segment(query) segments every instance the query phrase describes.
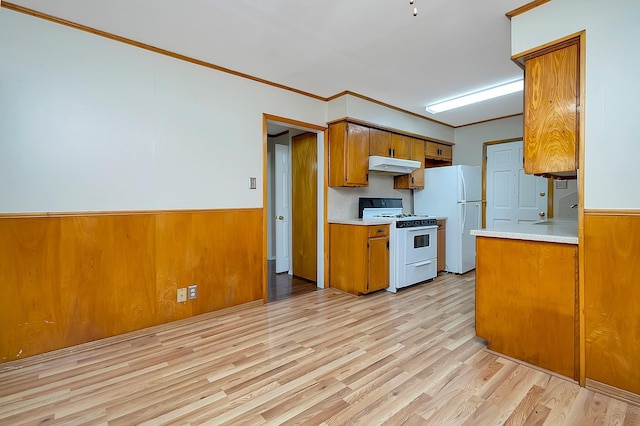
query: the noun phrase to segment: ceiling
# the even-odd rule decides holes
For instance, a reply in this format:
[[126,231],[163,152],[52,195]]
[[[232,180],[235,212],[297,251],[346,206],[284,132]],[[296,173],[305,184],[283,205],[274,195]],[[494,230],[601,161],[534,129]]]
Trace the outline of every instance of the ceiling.
[[414,0],[419,13],[414,18],[409,0],[331,0],[311,1],[289,0],[192,0],[188,1],[150,0],[11,0],[13,4],[151,45],[324,98],[349,91],[455,127],[522,113],[522,94],[518,93],[435,115],[425,111],[425,105],[522,77],[522,70],[510,60],[510,23],[505,13],[527,4],[531,0]]

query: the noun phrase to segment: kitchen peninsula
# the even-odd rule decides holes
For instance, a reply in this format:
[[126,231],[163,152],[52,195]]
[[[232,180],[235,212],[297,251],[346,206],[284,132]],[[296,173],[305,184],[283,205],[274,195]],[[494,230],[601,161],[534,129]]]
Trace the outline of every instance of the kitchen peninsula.
[[579,378],[578,323],[578,290],[577,270],[578,254],[577,221],[551,220],[534,224],[520,224],[501,228],[474,230],[470,232],[476,236],[477,253],[476,278],[476,335],[487,340],[489,349],[557,373],[575,380]]

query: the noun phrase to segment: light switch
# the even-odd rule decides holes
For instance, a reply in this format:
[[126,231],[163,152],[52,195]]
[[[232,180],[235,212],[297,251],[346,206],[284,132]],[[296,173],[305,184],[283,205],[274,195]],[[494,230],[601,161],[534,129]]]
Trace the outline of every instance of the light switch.
[[256,189],[256,177],[250,177],[250,189]]

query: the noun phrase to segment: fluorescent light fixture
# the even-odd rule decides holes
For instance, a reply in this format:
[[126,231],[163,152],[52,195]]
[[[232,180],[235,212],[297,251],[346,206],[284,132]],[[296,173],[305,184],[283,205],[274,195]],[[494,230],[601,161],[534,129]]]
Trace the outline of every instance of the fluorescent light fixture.
[[426,111],[434,114],[487,100],[523,90],[523,79],[507,83],[477,92],[426,106]]

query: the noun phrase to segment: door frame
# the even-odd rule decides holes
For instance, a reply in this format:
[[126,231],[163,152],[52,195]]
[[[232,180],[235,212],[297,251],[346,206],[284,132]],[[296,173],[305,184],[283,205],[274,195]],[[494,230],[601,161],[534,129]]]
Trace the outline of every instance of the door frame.
[[[494,145],[519,141],[523,141],[522,137],[514,138],[485,142],[483,143],[482,160],[482,227],[486,229],[486,220],[487,188],[486,184],[487,176],[487,147],[490,145]],[[553,179],[547,179],[547,218],[553,218],[553,201],[554,191]]]
[[[327,127],[275,115],[263,113],[263,185],[262,218],[263,222],[262,245],[262,274],[263,302],[268,303],[268,275],[267,271],[268,251],[268,206],[267,151],[268,126],[269,122],[322,135],[322,149],[318,148],[318,171],[322,170],[322,175],[318,180],[318,185],[322,184],[322,191],[318,190],[318,211],[319,215],[318,226],[318,261],[317,284],[318,288],[326,288],[325,280],[328,275],[328,242],[327,199],[328,177],[328,134]],[[322,169],[319,167],[322,162]],[[320,210],[322,213],[320,218]]]

